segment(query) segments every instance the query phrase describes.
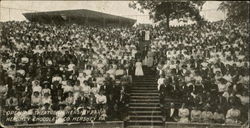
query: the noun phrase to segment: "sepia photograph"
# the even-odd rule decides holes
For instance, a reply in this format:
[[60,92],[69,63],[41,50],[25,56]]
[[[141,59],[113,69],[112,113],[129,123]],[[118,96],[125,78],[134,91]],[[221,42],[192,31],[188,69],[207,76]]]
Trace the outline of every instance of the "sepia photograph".
[[0,127],[7,128],[249,128],[249,77],[250,73],[249,52],[249,1],[218,1],[188,0],[139,0],[135,1],[129,0],[125,1],[119,0],[44,0],[19,0],[15,1],[9,0],[0,0]]

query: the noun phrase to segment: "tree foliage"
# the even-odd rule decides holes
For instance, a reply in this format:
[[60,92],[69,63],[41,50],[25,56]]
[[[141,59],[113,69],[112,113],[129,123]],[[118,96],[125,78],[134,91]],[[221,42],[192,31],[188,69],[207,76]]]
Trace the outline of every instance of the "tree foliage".
[[238,22],[247,21],[249,18],[249,1],[223,1],[225,2],[221,2],[219,6],[218,10],[220,10],[224,12],[226,12],[227,18],[227,20],[234,21],[234,22]]
[[188,19],[194,20],[199,22],[204,21],[203,17],[200,15],[200,11],[205,1],[196,1],[176,2],[170,2],[159,0],[154,1],[150,1],[138,0],[139,1],[134,1],[129,4],[130,7],[136,9],[137,9],[142,12],[146,11],[145,10],[149,11],[149,15],[151,19],[153,19],[154,22],[159,22],[157,21],[164,22],[168,25],[166,26],[169,27],[169,21],[172,20],[176,19],[179,21],[187,22]]

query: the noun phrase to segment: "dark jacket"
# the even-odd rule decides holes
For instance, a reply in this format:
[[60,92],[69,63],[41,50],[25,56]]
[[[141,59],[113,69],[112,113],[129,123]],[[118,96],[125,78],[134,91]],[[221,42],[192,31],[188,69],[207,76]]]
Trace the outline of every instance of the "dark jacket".
[[171,116],[171,108],[167,108],[165,115],[166,113],[166,121],[173,122],[175,122],[175,119],[178,118],[178,109],[176,108],[172,108],[173,112]]

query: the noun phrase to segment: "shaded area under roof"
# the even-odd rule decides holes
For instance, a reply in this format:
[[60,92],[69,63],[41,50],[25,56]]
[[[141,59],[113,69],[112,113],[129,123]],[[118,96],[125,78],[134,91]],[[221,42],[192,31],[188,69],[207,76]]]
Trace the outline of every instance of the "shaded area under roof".
[[117,16],[100,12],[84,9],[79,9],[77,10],[66,10],[56,11],[42,12],[26,13],[22,14],[30,21],[33,22],[52,23],[58,24],[69,23],[83,24],[92,25],[109,25],[128,26],[132,26],[136,21],[135,19],[125,18],[126,17]]

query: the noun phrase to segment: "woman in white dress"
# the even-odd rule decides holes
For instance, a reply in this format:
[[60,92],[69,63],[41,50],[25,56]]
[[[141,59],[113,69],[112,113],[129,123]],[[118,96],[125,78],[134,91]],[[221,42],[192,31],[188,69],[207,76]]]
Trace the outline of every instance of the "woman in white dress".
[[140,59],[138,59],[135,65],[136,69],[135,70],[135,76],[143,76],[144,74],[142,68],[142,63],[138,60]]

